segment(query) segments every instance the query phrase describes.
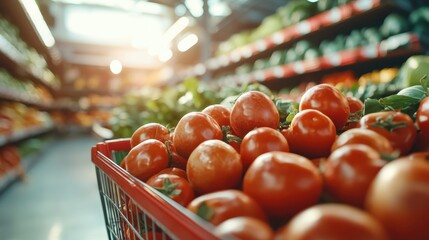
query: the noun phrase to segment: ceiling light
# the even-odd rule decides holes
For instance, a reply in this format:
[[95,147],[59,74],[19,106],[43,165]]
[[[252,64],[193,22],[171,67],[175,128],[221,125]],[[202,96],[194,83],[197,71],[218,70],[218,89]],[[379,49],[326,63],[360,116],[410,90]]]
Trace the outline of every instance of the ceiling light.
[[117,74],[121,73],[122,69],[122,63],[118,60],[115,60],[111,61],[110,65],[110,69],[113,74]]
[[165,32],[163,36],[164,40],[164,41],[169,42],[171,41],[181,32],[190,24],[190,22],[189,18],[185,17],[181,17]]
[[26,14],[31,20],[31,22],[37,33],[41,39],[45,46],[49,48],[55,45],[55,40],[46,23],[35,0],[20,0],[20,2],[24,9]]
[[198,38],[196,34],[189,34],[181,40],[179,42],[177,45],[178,50],[182,52],[185,52],[195,45],[198,41]]
[[158,58],[160,61],[165,62],[166,62],[172,58],[173,54],[171,50],[172,49],[167,49],[163,50],[163,51],[159,53]]

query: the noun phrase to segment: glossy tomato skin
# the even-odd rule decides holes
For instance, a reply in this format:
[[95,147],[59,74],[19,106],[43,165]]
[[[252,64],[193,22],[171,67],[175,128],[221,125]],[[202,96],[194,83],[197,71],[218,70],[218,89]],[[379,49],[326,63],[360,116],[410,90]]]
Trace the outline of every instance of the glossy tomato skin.
[[335,126],[338,130],[342,129],[345,125],[349,117],[350,111],[350,107],[345,95],[343,93],[333,86],[328,84],[319,84],[312,87],[305,92],[301,98],[299,106],[299,111],[307,109],[313,109],[318,110],[324,114],[331,119]]
[[348,102],[350,110],[350,114],[354,114],[354,116],[349,116],[349,119],[345,126],[341,129],[343,131],[354,128],[358,127],[358,123],[360,119],[361,115],[360,110],[361,112],[364,106],[363,102],[359,99],[351,96],[347,96],[346,98]]
[[187,179],[186,171],[180,168],[174,167],[168,167],[170,168],[166,168],[157,173],[156,175],[165,174],[171,174],[176,175],[185,179]]
[[325,186],[328,194],[336,201],[349,204],[361,208],[363,208],[367,192],[370,185],[377,174],[386,162],[380,158],[380,154],[373,149],[363,144],[352,144],[350,145],[346,145],[335,150],[327,159],[324,163],[324,169],[323,173]]
[[224,126],[229,126],[230,124],[230,110],[224,106],[220,104],[212,104],[214,105],[210,105],[203,109],[201,112],[206,114],[212,117],[221,127]]
[[276,151],[265,153],[256,158],[245,174],[243,181],[243,191],[255,200],[261,206],[271,219],[281,221],[289,218],[298,212],[318,202],[320,198],[322,190],[322,176],[316,167],[306,158],[296,154]]
[[363,102],[359,99],[355,97],[350,96],[346,96],[346,98],[348,102],[350,110],[350,113],[354,113],[358,112],[362,110],[364,106]]
[[187,160],[179,154],[174,146],[171,141],[167,141],[166,144],[168,152],[169,150],[170,158],[169,167],[179,168],[185,170],[186,170]]
[[364,239],[379,240],[388,240],[387,234],[380,223],[368,213],[360,209],[344,204],[334,204],[319,204],[304,210],[292,218],[288,224],[280,228],[276,235],[276,240],[316,240],[320,239],[339,240],[360,240]]
[[[415,140],[416,136],[416,128],[412,119],[406,114],[400,112],[388,111],[386,112],[381,112],[371,113],[366,115],[362,117],[359,123],[360,128],[369,129],[374,131],[382,135],[387,138],[390,142],[393,148],[400,151],[400,155],[404,155],[410,152]],[[393,129],[389,129],[381,126],[380,124],[384,124],[392,120],[396,124],[404,124],[403,126],[399,126]]]
[[164,143],[154,139],[150,139],[140,143],[136,146],[130,150],[130,151],[124,159],[123,162],[124,169],[137,178],[143,181],[147,181],[151,176],[157,173],[163,169],[168,167],[168,160],[169,158],[167,150]]
[[429,134],[429,97],[426,97],[421,101],[418,109],[416,115],[416,123],[419,129],[427,134]]
[[170,140],[170,134],[168,129],[164,126],[158,123],[148,123],[141,126],[137,129],[134,132],[130,139],[131,147],[133,147],[142,142],[148,139],[155,139],[160,141],[163,142]]
[[274,239],[274,234],[273,230],[270,225],[266,222],[256,218],[250,217],[237,217],[226,220],[220,224],[216,227],[214,233],[222,239],[227,239],[232,236],[236,237],[237,239],[256,240],[269,240]]
[[181,205],[186,207],[189,203],[189,202],[193,200],[195,196],[193,189],[189,183],[185,178],[172,174],[158,174],[151,177],[146,183]]
[[327,157],[331,151],[331,147],[336,138],[336,130],[332,121],[325,115],[319,111],[310,109],[300,111],[296,114],[292,121],[288,132],[284,134],[286,136],[291,152],[299,154],[311,159],[314,158]]
[[278,131],[274,129],[266,127],[261,127],[253,130],[246,134],[241,143],[240,154],[244,169],[247,169],[256,158],[260,155],[267,152],[274,151],[278,151],[289,152],[289,146],[285,137]]
[[248,91],[239,96],[233,106],[231,110],[230,121],[231,127],[233,131],[238,137],[242,138],[250,131],[256,128],[261,127],[269,127],[275,129],[278,127],[279,121],[279,113],[273,101],[265,94],[261,92],[257,91]]
[[394,151],[392,146],[390,142],[387,138],[380,134],[374,131],[369,129],[360,128],[350,129],[340,134],[335,141],[331,148],[331,152],[343,146],[353,144],[363,144],[368,146],[372,148],[381,154],[390,154]]
[[366,207],[367,211],[381,222],[387,231],[391,239],[396,240],[412,240],[429,239],[429,229],[427,225],[429,213],[429,162],[425,159],[415,160],[403,159],[399,159],[386,164],[379,173],[372,184],[369,190],[366,201]]
[[[218,225],[228,219],[241,216],[247,216],[256,218],[266,222],[267,218],[264,212],[261,208],[250,196],[239,190],[228,189],[226,190],[218,191],[202,195],[197,197],[188,204],[187,209],[203,218],[207,221],[215,225]],[[202,208],[208,209],[213,212],[206,215]]]
[[240,156],[232,146],[220,140],[207,140],[199,145],[192,153],[188,160],[186,168],[188,179],[197,194],[201,194],[232,188],[237,188],[240,183],[242,175],[243,167]]
[[204,113],[198,112],[191,112],[184,115],[179,121],[174,131],[173,144],[177,151],[183,158],[187,159],[193,150],[201,143],[207,140],[214,139],[222,140],[222,131],[219,125],[213,118],[208,115]]

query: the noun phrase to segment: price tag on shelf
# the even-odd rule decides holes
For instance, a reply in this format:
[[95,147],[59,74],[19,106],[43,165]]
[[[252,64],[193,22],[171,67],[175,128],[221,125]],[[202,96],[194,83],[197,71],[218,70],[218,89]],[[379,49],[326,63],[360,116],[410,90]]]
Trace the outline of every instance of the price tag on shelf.
[[292,66],[294,71],[295,71],[296,74],[301,74],[305,72],[305,69],[303,63],[300,61],[292,64],[294,65]]
[[265,72],[263,70],[259,70],[259,71],[254,72],[253,76],[255,79],[255,80],[260,82],[265,80]]
[[284,33],[280,31],[275,33],[272,36],[272,41],[274,44],[279,45],[285,42],[285,35],[283,34]]
[[379,4],[376,3],[379,3],[379,0],[356,0],[354,3],[354,8],[357,10],[362,12],[365,11],[369,10],[375,6]]
[[230,57],[231,61],[235,63],[241,60],[241,55],[238,50],[234,50],[231,54]]
[[333,66],[339,66],[341,63],[341,59],[342,59],[340,54],[338,53],[334,53],[330,54],[328,58],[327,58],[329,63]]
[[252,55],[252,49],[249,47],[244,47],[241,51],[241,56],[244,58],[250,58]]
[[268,46],[267,47],[267,43],[263,38],[262,40],[258,40],[255,44],[256,44],[256,49],[260,52],[262,52],[266,50]]
[[283,77],[285,72],[284,73],[283,67],[279,66],[273,68],[273,73],[276,78],[281,78]]
[[328,16],[330,23],[334,23],[339,22],[342,18],[340,9],[337,7],[333,7],[335,8],[332,8],[329,12]]
[[304,35],[310,33],[311,30],[311,26],[309,22],[305,20],[306,21],[303,21],[299,23],[298,23],[296,28],[297,32],[301,35]]
[[366,59],[372,59],[377,57],[378,55],[379,50],[379,46],[377,45],[369,45],[361,48],[361,52],[362,56]]

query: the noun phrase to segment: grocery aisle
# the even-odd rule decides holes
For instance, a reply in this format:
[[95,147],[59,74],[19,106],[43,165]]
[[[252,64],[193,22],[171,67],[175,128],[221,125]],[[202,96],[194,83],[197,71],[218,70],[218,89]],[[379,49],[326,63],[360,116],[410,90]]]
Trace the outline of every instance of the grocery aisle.
[[0,239],[9,240],[90,240],[107,239],[102,210],[99,198],[94,167],[90,159],[90,147],[98,141],[90,136],[80,135],[75,135],[62,138],[51,144],[50,150],[43,153],[28,174],[28,180],[24,183],[19,182],[7,190],[4,194],[0,195]]

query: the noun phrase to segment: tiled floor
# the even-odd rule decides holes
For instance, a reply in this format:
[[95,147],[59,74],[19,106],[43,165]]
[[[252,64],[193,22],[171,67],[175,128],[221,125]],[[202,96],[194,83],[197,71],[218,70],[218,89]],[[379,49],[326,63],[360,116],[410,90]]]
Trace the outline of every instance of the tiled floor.
[[99,140],[86,136],[73,136],[60,139],[52,144],[49,151],[44,152],[28,173],[28,179],[25,183],[17,182],[0,196],[0,239],[5,240],[102,240],[107,239],[107,235],[97,186],[94,167],[90,160],[90,148]]

